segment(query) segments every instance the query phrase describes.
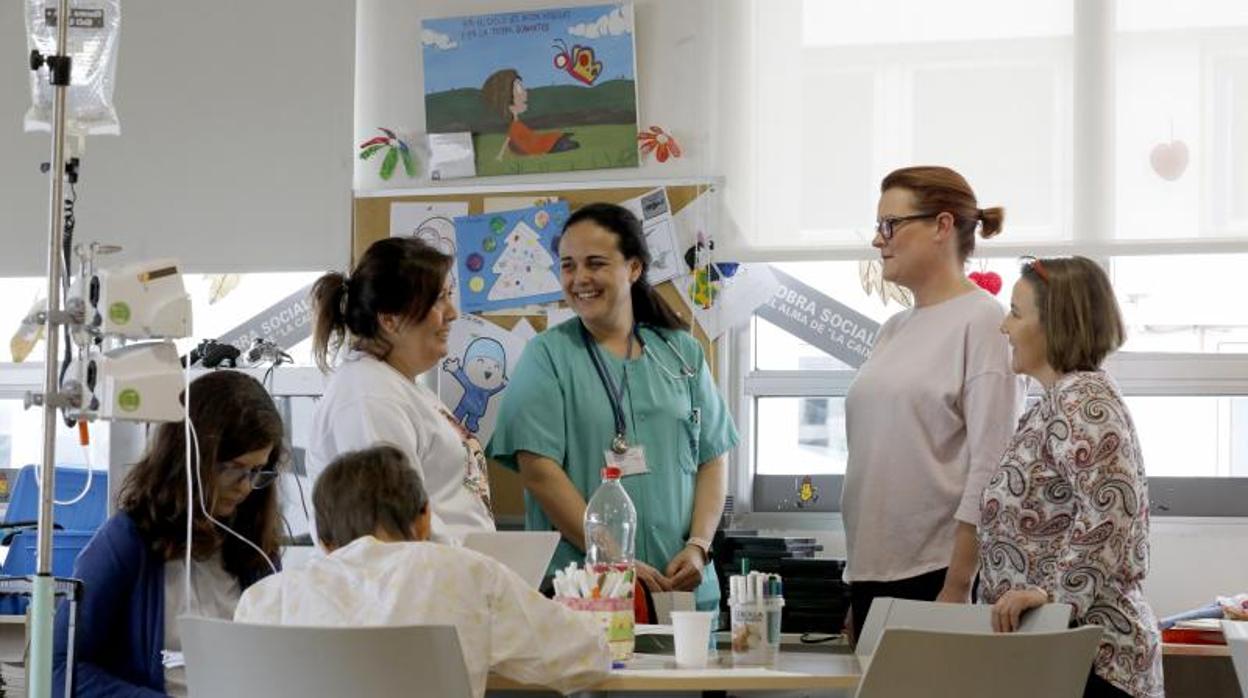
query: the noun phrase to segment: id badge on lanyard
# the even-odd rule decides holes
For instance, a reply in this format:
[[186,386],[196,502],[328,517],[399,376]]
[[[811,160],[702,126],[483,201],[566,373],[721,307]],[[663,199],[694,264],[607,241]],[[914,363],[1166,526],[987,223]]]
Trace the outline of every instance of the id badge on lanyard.
[[[606,466],[619,467],[623,477],[649,473],[645,457],[644,448],[639,444],[630,445],[627,440],[627,433],[623,410],[624,396],[627,390],[627,364],[624,369],[621,384],[617,387],[599,353],[596,344],[582,322],[582,336],[594,367],[608,395],[614,419],[615,435],[610,448],[604,450],[604,462]],[[634,334],[630,334],[625,358],[631,357]]]
[[644,447],[640,445],[634,445],[626,448],[625,453],[618,453],[611,449],[605,449],[604,454],[605,465],[609,467],[618,467],[623,477],[648,473],[649,471],[644,452]]

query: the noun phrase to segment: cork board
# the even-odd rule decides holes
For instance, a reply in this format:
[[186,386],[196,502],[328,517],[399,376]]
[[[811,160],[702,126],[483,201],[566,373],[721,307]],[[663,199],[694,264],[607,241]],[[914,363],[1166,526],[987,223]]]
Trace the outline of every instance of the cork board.
[[[371,243],[389,236],[391,204],[397,202],[468,202],[470,215],[484,213],[484,199],[499,197],[536,198],[546,196],[554,196],[568,202],[571,210],[592,202],[618,203],[649,192],[654,187],[632,187],[551,191],[540,189],[517,191],[466,194],[450,192],[445,194],[429,195],[357,197],[353,205],[353,235],[352,258],[356,260]],[[672,213],[680,211],[708,188],[709,184],[666,186]],[[658,285],[657,290],[676,312],[687,320],[691,314],[676,289],[669,283]],[[499,316],[485,315],[486,319],[509,329],[520,321],[522,316]],[[711,347],[704,333],[695,325],[694,334],[703,345],[708,357],[712,356]],[[529,316],[528,320],[539,332],[545,329],[545,316]]]
[[[389,236],[391,204],[398,202],[467,202],[469,215],[484,213],[485,200],[497,197],[536,199],[540,197],[556,197],[567,202],[572,210],[589,203],[598,202],[619,203],[646,193],[656,187],[624,187],[565,190],[540,189],[500,192],[447,193],[357,197],[353,201],[353,232],[352,255],[354,263],[373,242]],[[490,462],[489,472],[495,516],[504,519],[522,516],[524,512],[523,489],[518,474]],[[709,183],[666,186],[672,214],[681,210],[709,188]],[[485,314],[483,318],[510,330],[524,317],[539,332],[546,328],[546,316],[494,315]],[[656,290],[682,318],[689,320],[691,312],[673,285],[669,282],[657,285]],[[693,334],[702,345],[712,371],[716,370],[713,345],[694,322]]]

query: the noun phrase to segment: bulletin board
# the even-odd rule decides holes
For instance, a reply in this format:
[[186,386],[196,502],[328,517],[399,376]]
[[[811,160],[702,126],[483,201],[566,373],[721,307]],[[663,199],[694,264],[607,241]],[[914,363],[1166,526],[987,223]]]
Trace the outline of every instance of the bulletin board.
[[[354,263],[373,242],[390,236],[391,205],[400,202],[426,203],[447,202],[468,202],[468,216],[485,213],[485,199],[503,197],[534,200],[543,197],[553,197],[566,202],[572,210],[593,202],[619,203],[645,194],[658,186],[553,190],[538,188],[501,192],[489,191],[421,193],[386,196],[357,196],[353,203],[353,233],[352,256]],[[522,516],[524,512],[523,490],[518,474],[490,462],[489,472],[495,516],[508,517]],[[668,200],[673,214],[681,210],[711,188],[711,183],[666,185]],[[509,330],[525,318],[539,333],[546,328],[546,315],[483,315],[485,319]],[[689,321],[693,314],[671,282],[656,285],[656,290],[683,319]],[[713,346],[696,322],[691,322],[693,333],[702,346],[712,372],[716,370]]]

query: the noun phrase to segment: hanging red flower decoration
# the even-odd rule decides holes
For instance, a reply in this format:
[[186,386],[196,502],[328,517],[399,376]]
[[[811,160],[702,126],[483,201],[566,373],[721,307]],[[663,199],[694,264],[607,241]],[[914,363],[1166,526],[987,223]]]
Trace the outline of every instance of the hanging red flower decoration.
[[681,148],[673,137],[658,126],[652,126],[647,130],[643,130],[637,135],[643,157],[654,151],[657,161],[661,163],[666,162],[669,158],[680,158],[682,154]]

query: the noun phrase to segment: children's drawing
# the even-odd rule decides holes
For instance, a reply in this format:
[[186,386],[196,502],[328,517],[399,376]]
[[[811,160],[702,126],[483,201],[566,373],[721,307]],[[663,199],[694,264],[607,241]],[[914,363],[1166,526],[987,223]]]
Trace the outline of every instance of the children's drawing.
[[448,345],[450,350],[448,356],[442,363],[438,382],[439,396],[445,405],[453,406],[453,418],[482,442],[486,442],[492,433],[499,404],[525,343],[523,338],[478,316],[466,315],[456,320],[452,325]]
[[469,312],[480,312],[531,304],[557,301],[562,298],[554,239],[568,217],[569,210],[566,202],[522,209],[456,218],[454,222],[459,246],[457,262],[462,310]]
[[501,343],[490,337],[477,337],[470,342],[462,357],[451,357],[444,360],[443,369],[454,377],[464,391],[452,414],[456,420],[465,425],[470,432],[477,433],[480,427],[479,421],[485,414],[490,398],[503,390],[507,383],[506,354]]
[[647,280],[652,286],[677,277],[685,271],[678,258],[676,237],[670,203],[665,188],[656,188],[636,198],[624,201],[620,204],[634,213],[642,223],[647,247],[651,257]]
[[422,24],[426,125],[428,133],[472,132],[478,176],[638,166],[636,91],[632,3],[590,6],[424,20]]
[[[428,203],[396,202],[391,204],[390,219],[390,237],[407,236],[415,237],[453,258],[457,256],[458,248],[454,222],[454,218],[468,214],[468,202],[432,202]],[[458,290],[459,285],[456,265],[452,265],[449,274],[452,287]],[[459,307],[458,292],[453,297],[453,302]]]

